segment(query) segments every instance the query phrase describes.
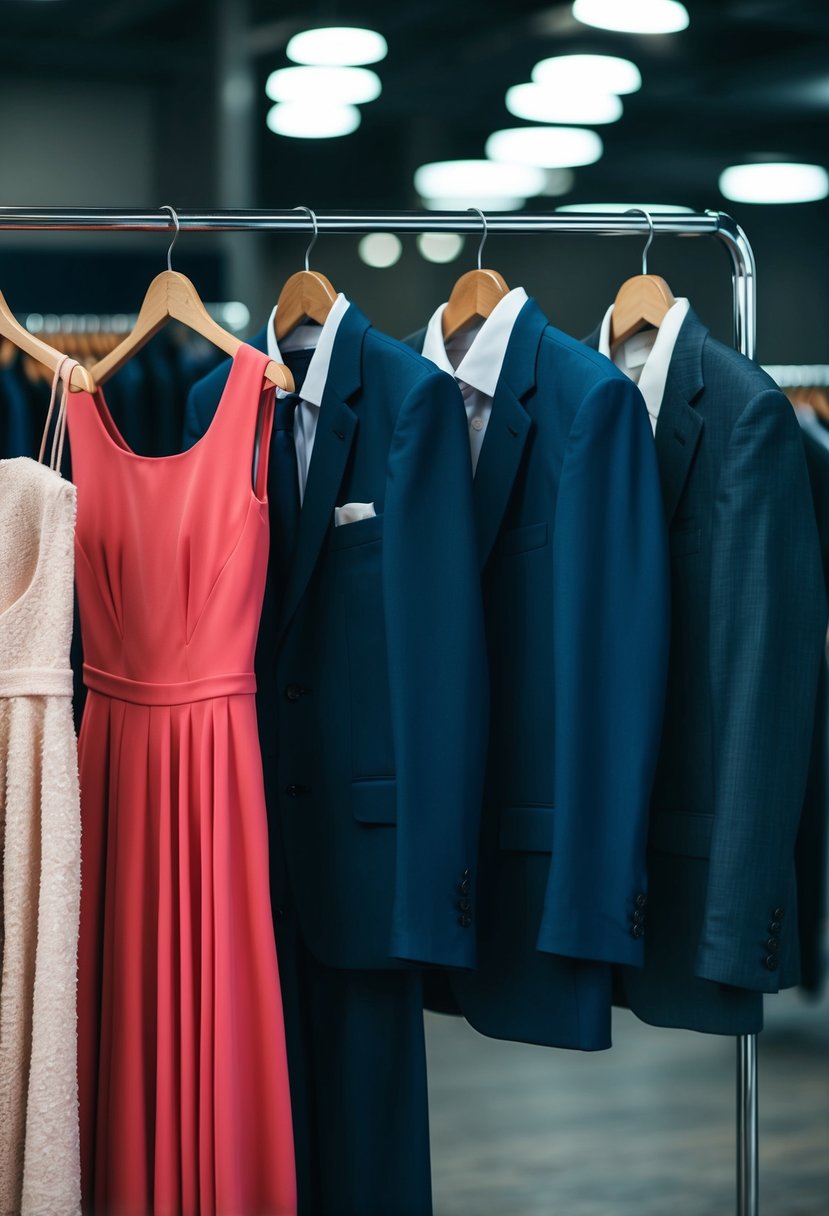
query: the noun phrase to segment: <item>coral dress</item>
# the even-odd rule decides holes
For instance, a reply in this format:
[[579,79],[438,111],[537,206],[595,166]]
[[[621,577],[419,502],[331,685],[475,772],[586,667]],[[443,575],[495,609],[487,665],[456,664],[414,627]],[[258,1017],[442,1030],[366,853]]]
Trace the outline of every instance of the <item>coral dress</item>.
[[[181,454],[151,458],[135,454],[122,439],[100,394],[73,393],[68,408],[73,474],[77,489],[76,572],[88,694],[80,735],[82,876],[78,1014],[82,1189],[85,1209],[103,1216],[279,1216],[296,1212],[294,1156],[280,989],[270,906],[267,826],[255,707],[253,663],[270,544],[265,484],[274,392],[262,388],[267,356],[244,344],[236,355],[214,420],[200,442]],[[254,488],[251,473],[257,432],[260,454]]]

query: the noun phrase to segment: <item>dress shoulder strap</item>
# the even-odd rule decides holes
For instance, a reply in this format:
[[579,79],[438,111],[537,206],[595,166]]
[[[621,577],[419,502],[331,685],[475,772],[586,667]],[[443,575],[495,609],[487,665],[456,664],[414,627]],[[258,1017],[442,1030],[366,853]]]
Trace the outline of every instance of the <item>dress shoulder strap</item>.
[[77,361],[66,355],[56,367],[52,383],[50,401],[38,457],[40,463],[44,463],[48,435],[56,403],[58,381],[62,383],[61,399],[55,424],[49,463],[49,467],[55,471],[60,472],[66,429],[67,406],[69,387],[73,371],[78,365]]

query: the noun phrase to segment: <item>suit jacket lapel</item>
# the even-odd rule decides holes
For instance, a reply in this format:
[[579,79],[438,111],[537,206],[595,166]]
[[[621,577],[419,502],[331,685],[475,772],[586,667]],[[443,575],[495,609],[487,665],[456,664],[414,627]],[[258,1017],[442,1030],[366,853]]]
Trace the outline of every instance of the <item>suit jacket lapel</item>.
[[340,323],[336,336],[319,415],[300,518],[295,554],[288,576],[281,607],[277,639],[278,646],[299,604],[314,570],[322,544],[332,521],[339,491],[357,428],[357,416],[346,402],[360,386],[363,337],[370,323],[354,305],[350,304]]
[[538,349],[547,321],[534,301],[530,298],[521,310],[512,332],[493,401],[492,411],[479,458],[474,481],[474,500],[480,567],[486,564],[501,525],[522,457],[532,421],[520,400],[535,387],[535,372]]
[[691,405],[704,387],[702,375],[702,350],[708,331],[690,309],[681,328],[673,351],[655,435],[666,520],[670,526],[685,485],[704,425],[703,416]]
[[[708,330],[690,308],[678,334],[673,351],[655,435],[666,520],[670,526],[691,467],[704,424],[702,416],[692,405],[704,387],[702,372],[702,351]],[[601,330],[599,325],[583,342],[598,351]]]

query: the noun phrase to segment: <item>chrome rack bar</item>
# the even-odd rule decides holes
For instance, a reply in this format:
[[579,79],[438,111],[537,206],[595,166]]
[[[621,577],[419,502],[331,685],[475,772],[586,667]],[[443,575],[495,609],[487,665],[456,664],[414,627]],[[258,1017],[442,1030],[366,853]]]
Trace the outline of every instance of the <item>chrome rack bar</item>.
[[[752,248],[742,228],[725,213],[710,211],[702,213],[654,213],[651,218],[655,232],[687,237],[711,236],[723,242],[731,260],[735,346],[745,355],[754,358],[756,335],[756,267]],[[758,1216],[758,1115],[756,1035],[737,1038],[737,1216]],[[159,210],[137,212],[102,209],[77,209],[69,211],[45,208],[0,207],[0,231],[166,231],[172,227],[171,216]],[[646,235],[651,227],[643,214],[595,211],[588,213],[486,214],[489,234],[591,234],[599,236]],[[478,213],[463,210],[455,212],[404,211],[365,213],[316,213],[319,234],[363,234],[371,232],[420,233],[480,233]],[[277,233],[313,231],[311,219],[294,210],[178,211],[180,230],[191,232],[251,231]]]

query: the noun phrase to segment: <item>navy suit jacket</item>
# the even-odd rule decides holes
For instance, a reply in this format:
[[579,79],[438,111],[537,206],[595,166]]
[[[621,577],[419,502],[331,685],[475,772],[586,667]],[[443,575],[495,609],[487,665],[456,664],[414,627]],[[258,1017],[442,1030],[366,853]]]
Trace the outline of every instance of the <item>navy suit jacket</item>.
[[[452,976],[454,996],[471,1025],[491,1036],[588,1050],[610,1046],[612,963],[642,964],[647,814],[659,739],[668,653],[667,545],[652,434],[641,393],[609,361],[550,326],[533,300],[520,312],[509,342],[475,476],[474,493],[491,684],[491,724],[481,838],[478,973]],[[424,333],[409,339],[420,350]]]
[[[461,397],[453,379],[397,341],[378,333],[352,303],[338,327],[318,423],[294,557],[289,570],[271,570],[270,598],[263,613],[257,657],[258,703],[272,849],[272,895],[277,914],[286,900],[296,908],[303,936],[314,954],[328,966],[387,969],[421,961],[469,968],[475,961],[475,923],[460,887],[474,890],[487,717],[485,648],[466,419]],[[186,411],[185,443],[204,433],[227,376],[226,363],[194,387]],[[376,516],[334,528],[334,508],[348,502],[374,502]],[[253,343],[265,348],[264,330]]]
[[753,1033],[762,1028],[762,994],[798,983],[798,952],[794,849],[809,760],[816,686],[825,633],[826,607],[815,519],[799,426],[787,398],[758,366],[715,340],[691,310],[679,329],[655,434],[671,557],[671,652],[665,720],[652,802],[649,836],[650,909],[643,970],[625,970],[620,977],[626,1001],[639,1017],[654,1024],[729,1034]]

